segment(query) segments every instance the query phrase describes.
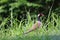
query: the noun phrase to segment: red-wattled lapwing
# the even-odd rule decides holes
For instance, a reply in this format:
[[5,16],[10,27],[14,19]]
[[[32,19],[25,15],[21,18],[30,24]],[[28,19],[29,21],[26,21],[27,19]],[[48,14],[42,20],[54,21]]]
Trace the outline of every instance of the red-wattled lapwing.
[[24,33],[25,34],[26,34],[37,29],[38,27],[39,29],[42,25],[41,18],[40,20],[41,16],[45,16],[41,13],[37,15],[39,16],[36,18],[38,18],[36,23],[32,25],[32,26],[29,30]]

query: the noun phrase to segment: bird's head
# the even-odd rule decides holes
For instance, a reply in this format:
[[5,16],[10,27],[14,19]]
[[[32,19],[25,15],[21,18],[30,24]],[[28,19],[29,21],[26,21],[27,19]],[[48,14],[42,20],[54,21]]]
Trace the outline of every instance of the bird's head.
[[45,14],[42,13],[38,14],[38,18],[37,16],[39,22],[40,20],[41,22],[41,19],[44,15]]
[[44,15],[43,13],[39,13],[38,16],[39,17],[45,16]]

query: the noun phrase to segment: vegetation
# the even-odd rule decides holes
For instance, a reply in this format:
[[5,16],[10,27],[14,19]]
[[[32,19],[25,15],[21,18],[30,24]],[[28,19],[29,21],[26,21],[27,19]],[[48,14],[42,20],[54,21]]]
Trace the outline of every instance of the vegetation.
[[[60,40],[60,1],[58,0],[0,0],[0,40]],[[45,16],[41,18],[43,25],[42,27],[36,30],[25,35],[23,33],[29,29],[30,27],[31,29],[31,27],[34,23],[35,21],[36,23],[37,17],[38,12],[39,13],[43,13]]]

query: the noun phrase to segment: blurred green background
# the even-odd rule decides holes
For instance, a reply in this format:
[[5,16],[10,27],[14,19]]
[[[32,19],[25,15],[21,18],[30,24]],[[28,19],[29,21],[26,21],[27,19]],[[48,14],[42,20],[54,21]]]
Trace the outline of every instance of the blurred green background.
[[[60,40],[60,0],[0,0],[0,40]],[[30,27],[31,29],[31,27],[34,23],[34,21],[35,23],[37,19],[37,15],[38,13],[42,13],[46,16],[42,17],[41,21],[42,19],[43,26],[41,28],[29,33],[26,35],[22,34],[29,29]]]

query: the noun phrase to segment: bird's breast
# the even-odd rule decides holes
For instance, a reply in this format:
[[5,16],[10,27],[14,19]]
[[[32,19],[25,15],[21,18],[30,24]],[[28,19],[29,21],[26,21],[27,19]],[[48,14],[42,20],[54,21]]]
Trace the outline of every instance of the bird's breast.
[[42,22],[38,21],[37,20],[38,26],[39,27],[43,26],[42,25]]

